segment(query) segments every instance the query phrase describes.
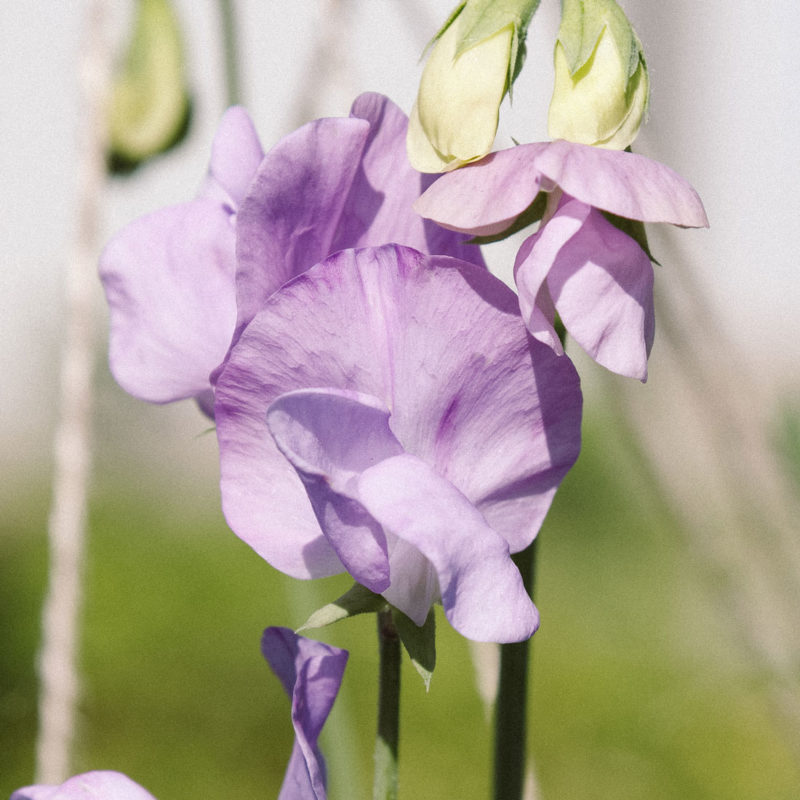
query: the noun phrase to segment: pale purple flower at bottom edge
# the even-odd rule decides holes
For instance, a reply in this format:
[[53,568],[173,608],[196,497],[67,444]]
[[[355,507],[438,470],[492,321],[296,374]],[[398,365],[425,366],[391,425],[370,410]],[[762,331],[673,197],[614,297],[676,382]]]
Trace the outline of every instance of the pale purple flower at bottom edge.
[[11,795],[10,800],[155,800],[154,796],[122,773],[102,770],[104,771],[92,771],[74,776],[58,786],[39,784],[19,789]]
[[349,654],[344,650],[297,635],[290,628],[270,627],[264,631],[261,643],[262,653],[273,671],[280,680],[291,701],[291,714],[295,735],[294,745],[278,800],[327,800],[325,762],[316,743],[338,693]]

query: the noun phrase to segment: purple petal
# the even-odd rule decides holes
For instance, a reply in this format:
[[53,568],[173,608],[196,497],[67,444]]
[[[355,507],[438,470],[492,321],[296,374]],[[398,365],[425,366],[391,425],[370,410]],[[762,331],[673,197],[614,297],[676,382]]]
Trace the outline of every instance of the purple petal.
[[708,227],[708,221],[700,198],[690,184],[667,166],[638,154],[557,140],[535,155],[535,166],[567,194],[587,204],[627,218],[649,222],[662,222],[688,227]]
[[535,158],[549,145],[545,143],[532,143],[493,153],[480,161],[441,176],[414,204],[416,211],[422,216],[435,221],[446,228],[478,235],[490,235],[503,231],[532,203],[541,187],[548,190],[551,186],[540,187],[541,177]]
[[523,586],[520,574],[510,557],[507,541],[490,528],[482,516],[465,496],[418,458],[404,454],[382,461],[364,472],[358,481],[358,492],[363,504],[387,530],[418,548],[436,570],[445,612],[453,627],[465,636],[478,641],[511,642],[528,638],[538,628],[538,614]]
[[234,231],[228,213],[212,200],[199,199],[194,201],[155,212],[134,221],[113,238],[100,257],[100,274],[106,293],[111,315],[110,362],[114,377],[126,391],[147,401],[161,403],[198,395],[209,388],[209,374],[222,360],[229,346],[235,318],[234,273]]
[[299,636],[287,628],[271,627],[264,631],[261,644],[262,653],[272,669],[281,681],[292,702],[292,721],[295,732],[295,744],[280,795],[278,800],[325,800],[325,764],[316,742],[337,696],[348,657],[347,651]]
[[612,225],[597,211],[573,199],[563,205],[546,227],[539,242],[547,243],[549,227],[563,220],[580,224],[576,233],[564,241],[557,253],[537,254],[539,244],[534,245],[528,264],[541,258],[552,264],[547,279],[547,284],[556,307],[569,333],[594,360],[612,371],[644,381],[647,376],[647,359],[654,336],[653,269],[648,257],[635,241]]
[[11,795],[10,800],[156,800],[149,792],[123,774],[111,771],[93,771],[72,777],[59,786],[36,785],[17,790]]
[[263,159],[248,193],[239,210],[237,228],[237,298],[238,308],[237,331],[241,330],[263,306],[265,300],[287,281],[322,260],[329,254],[350,189],[357,171],[369,131],[369,125],[361,119],[319,119],[304,126],[280,141]]
[[221,120],[213,142],[209,170],[209,178],[223,189],[233,203],[233,209],[238,208],[242,203],[264,155],[257,133],[248,112],[243,108],[235,106],[226,111]]
[[577,456],[580,442],[581,400],[577,375],[570,362],[527,337],[514,293],[481,268],[449,258],[427,257],[407,248],[388,246],[381,248],[340,252],[305,273],[271,297],[233,348],[217,383],[215,411],[220,448],[223,509],[232,529],[275,567],[298,577],[317,577],[343,569],[340,561],[323,536],[300,478],[269,436],[265,423],[268,406],[280,395],[294,390],[327,387],[372,395],[391,411],[391,431],[407,452],[419,457],[466,496],[515,552],[531,543],[561,480]]
[[408,118],[392,101],[380,94],[366,93],[357,98],[351,109],[351,116],[370,122],[370,130],[360,167],[355,177],[331,252],[341,249],[396,243],[405,245],[427,253],[449,255],[483,266],[484,262],[477,246],[464,244],[465,238],[422,218],[413,208],[414,202],[436,177],[421,174],[412,168],[407,158],[406,141]]
[[348,486],[364,468],[385,458],[402,453],[402,448],[388,427],[389,411],[375,398],[357,393],[323,389],[292,392],[278,397],[270,406],[267,413],[267,423],[279,449],[295,469],[303,482],[322,530],[344,565],[354,579],[376,593],[384,591],[390,583],[389,566],[386,539],[382,529],[349,492]]

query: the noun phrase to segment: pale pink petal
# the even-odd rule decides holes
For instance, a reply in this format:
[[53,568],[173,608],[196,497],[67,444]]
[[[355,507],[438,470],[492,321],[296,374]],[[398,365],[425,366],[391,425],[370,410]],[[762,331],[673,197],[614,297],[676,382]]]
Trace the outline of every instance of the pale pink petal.
[[549,189],[553,186],[540,187],[541,177],[535,158],[549,145],[545,143],[532,143],[493,153],[481,160],[444,175],[434,182],[414,204],[416,211],[424,217],[433,220],[448,229],[479,235],[491,235],[506,229],[533,201],[541,188]]
[[587,204],[626,218],[648,222],[668,223],[688,227],[708,227],[708,221],[702,204],[697,193],[688,182],[668,167],[642,155],[559,140],[551,143],[535,155],[534,162],[537,169],[569,195]]
[[647,359],[654,336],[653,269],[649,258],[635,241],[611,224],[597,211],[573,199],[564,205],[548,224],[542,236],[547,237],[548,229],[562,219],[581,221],[579,229],[565,242],[558,252],[545,255],[553,263],[547,278],[547,284],[559,315],[570,334],[593,359],[613,372],[645,381],[647,376]]

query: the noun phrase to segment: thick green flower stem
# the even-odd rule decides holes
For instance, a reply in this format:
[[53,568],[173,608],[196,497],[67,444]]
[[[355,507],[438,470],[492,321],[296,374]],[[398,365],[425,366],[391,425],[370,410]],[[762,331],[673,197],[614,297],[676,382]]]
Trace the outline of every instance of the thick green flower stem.
[[[500,672],[495,714],[494,786],[493,800],[522,800],[526,765],[526,740],[528,671],[530,639],[522,642],[500,645]],[[513,557],[520,571],[526,590],[532,595],[534,572],[536,539],[530,546]]]
[[399,636],[392,617],[391,608],[377,612],[377,620],[379,647],[379,676],[378,721],[375,755],[375,772],[373,800],[397,800],[397,761],[398,755],[401,645]]

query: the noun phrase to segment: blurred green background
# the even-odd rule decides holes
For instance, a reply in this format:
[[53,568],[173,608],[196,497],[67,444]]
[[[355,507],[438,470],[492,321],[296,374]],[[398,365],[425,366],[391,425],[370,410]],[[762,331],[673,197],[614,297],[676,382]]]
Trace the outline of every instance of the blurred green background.
[[[536,596],[543,622],[533,641],[530,746],[542,797],[557,800],[690,800],[790,800],[798,797],[800,769],[774,702],[774,682],[748,654],[736,629],[720,612],[706,568],[687,545],[686,536],[616,416],[588,415],[582,456],[561,488],[540,537]],[[199,797],[276,797],[292,744],[288,700],[259,654],[259,637],[265,625],[299,626],[313,609],[339,595],[348,582],[336,578],[309,583],[290,580],[269,567],[227,529],[218,509],[218,492],[213,475],[194,480],[192,491],[177,488],[137,452],[121,467],[117,425],[108,410],[121,406],[155,436],[174,410],[147,407],[121,395],[105,376],[99,416],[96,481],[92,496],[83,653],[84,689],[75,769],[112,768],[128,773],[162,800],[189,800]],[[438,663],[429,694],[407,660],[403,675],[400,781],[404,798],[488,798],[491,741],[469,648],[439,614]],[[32,779],[36,720],[36,683],[33,667],[46,569],[45,527],[49,488],[42,482],[5,511],[0,550],[0,797]],[[322,739],[329,763],[331,800],[370,797],[376,682],[374,620],[370,614],[319,631],[319,637],[352,651],[343,687]],[[176,462],[196,458],[210,446],[205,420],[187,404],[181,411],[198,432],[172,454]]]

